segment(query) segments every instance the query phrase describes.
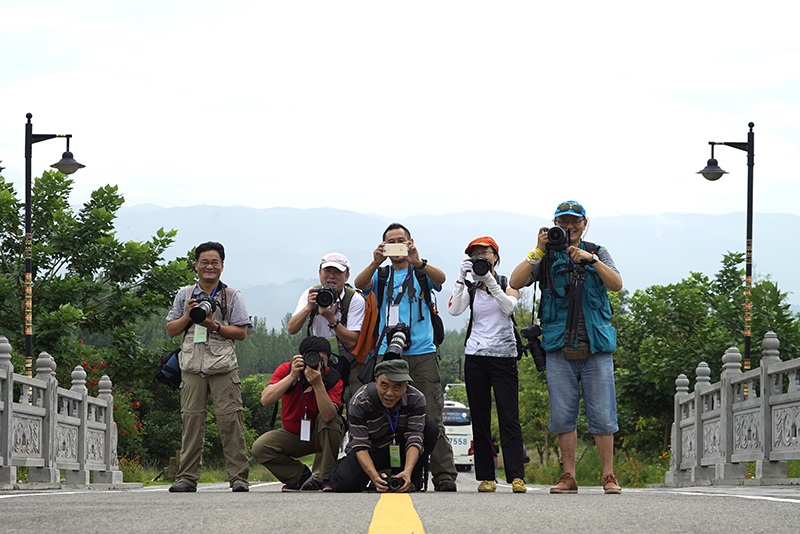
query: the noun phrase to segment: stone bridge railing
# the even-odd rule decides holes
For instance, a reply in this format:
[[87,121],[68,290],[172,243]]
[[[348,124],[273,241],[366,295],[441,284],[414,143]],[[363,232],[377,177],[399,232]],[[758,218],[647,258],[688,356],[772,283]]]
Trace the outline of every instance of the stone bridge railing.
[[18,467],[28,467],[27,485],[31,487],[58,488],[63,485],[85,487],[91,484],[116,484],[124,482],[117,460],[117,426],[113,419],[112,383],[107,375],[99,380],[99,393],[97,397],[89,397],[86,385],[86,372],[78,365],[72,373],[72,385],[70,389],[60,388],[55,377],[56,363],[50,355],[42,352],[36,361],[35,379],[14,373],[11,361],[11,347],[6,337],[0,336],[0,489],[12,489],[18,486]]
[[[768,332],[762,343],[763,351],[759,368],[742,372],[742,357],[738,349],[730,347],[722,357],[723,368],[720,382],[711,383],[709,366],[703,361],[697,366],[695,390],[689,393],[689,379],[682,373],[676,380],[671,462],[665,483],[672,486],[800,483],[800,479],[787,479],[787,460],[800,460],[800,359],[782,362],[779,353],[779,340],[774,332]],[[754,478],[748,480],[745,462],[755,462]]]

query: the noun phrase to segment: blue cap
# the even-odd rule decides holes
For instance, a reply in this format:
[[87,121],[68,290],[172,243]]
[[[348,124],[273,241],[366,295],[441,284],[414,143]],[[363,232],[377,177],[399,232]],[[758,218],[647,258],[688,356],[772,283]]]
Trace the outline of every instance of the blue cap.
[[586,213],[584,208],[581,204],[576,201],[572,200],[568,200],[559,204],[556,210],[554,217],[558,217],[564,215],[572,215],[584,218],[586,217]]

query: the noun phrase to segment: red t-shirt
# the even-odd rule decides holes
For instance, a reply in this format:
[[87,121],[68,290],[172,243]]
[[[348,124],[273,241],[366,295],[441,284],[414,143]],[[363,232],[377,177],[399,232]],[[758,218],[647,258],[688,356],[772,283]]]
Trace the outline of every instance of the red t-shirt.
[[[311,427],[314,428],[319,411],[313,389],[304,392],[299,384],[281,396],[281,421],[284,429],[296,435],[300,435],[300,422],[306,414],[311,421]],[[290,374],[291,360],[281,364],[272,375],[269,384],[275,384]],[[338,380],[334,386],[326,392],[334,404],[341,407],[343,386],[342,381]],[[326,368],[326,375],[330,372],[330,368]]]

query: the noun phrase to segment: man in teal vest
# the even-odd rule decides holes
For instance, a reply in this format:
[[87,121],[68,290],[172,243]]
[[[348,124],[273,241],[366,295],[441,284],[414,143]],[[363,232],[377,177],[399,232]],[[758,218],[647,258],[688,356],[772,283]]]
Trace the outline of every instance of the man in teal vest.
[[616,349],[616,332],[610,321],[612,316],[607,290],[618,291],[622,290],[622,279],[606,248],[582,240],[589,224],[584,207],[576,201],[566,201],[557,207],[554,220],[556,228],[539,228],[536,246],[514,270],[508,282],[515,290],[539,281],[541,292],[539,315],[542,329],[542,346],[546,353],[547,382],[550,401],[550,430],[558,434],[564,472],[549,492],[557,494],[579,492],[575,476],[577,436],[576,428],[582,391],[588,419],[589,430],[594,436],[601,460],[604,492],[608,494],[622,493],[613,471],[614,432],[618,431],[614,375],[613,353]]

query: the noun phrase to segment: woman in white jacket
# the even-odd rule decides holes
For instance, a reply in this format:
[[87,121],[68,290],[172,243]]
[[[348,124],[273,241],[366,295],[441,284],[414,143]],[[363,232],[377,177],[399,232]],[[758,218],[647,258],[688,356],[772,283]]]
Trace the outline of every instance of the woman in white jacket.
[[515,493],[525,493],[523,453],[524,449],[519,419],[517,352],[512,316],[519,297],[519,292],[507,286],[506,279],[497,275],[495,269],[499,262],[499,248],[495,240],[487,235],[472,240],[464,250],[468,257],[462,261],[459,276],[455,284],[448,308],[450,315],[457,316],[470,309],[470,320],[465,343],[465,382],[472,420],[476,477],[480,482],[478,492],[495,492],[496,486],[491,439],[491,395],[493,389],[498,415],[501,446],[506,477]]

